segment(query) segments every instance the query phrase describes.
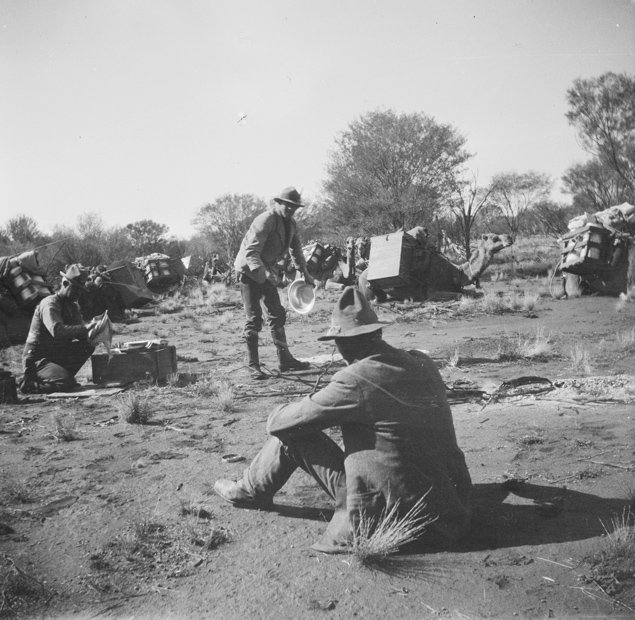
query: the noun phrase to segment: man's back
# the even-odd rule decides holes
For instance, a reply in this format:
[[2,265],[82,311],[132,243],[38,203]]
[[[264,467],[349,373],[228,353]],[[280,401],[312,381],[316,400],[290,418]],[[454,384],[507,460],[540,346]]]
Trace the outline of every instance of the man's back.
[[446,536],[452,539],[463,533],[469,522],[469,498],[471,483],[463,454],[457,444],[450,407],[447,401],[445,385],[433,361],[422,353],[399,350],[382,341],[376,353],[357,362],[337,373],[333,380],[344,383],[360,404],[358,414],[341,425],[346,457],[345,463],[349,510],[367,510],[377,503],[390,506],[397,501],[407,511],[427,491],[431,513],[439,516]]

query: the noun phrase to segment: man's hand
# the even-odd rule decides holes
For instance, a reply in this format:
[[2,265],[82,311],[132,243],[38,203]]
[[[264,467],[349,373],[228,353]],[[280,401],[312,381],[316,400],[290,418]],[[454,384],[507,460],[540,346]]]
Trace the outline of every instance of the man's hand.
[[315,281],[313,277],[309,274],[308,270],[305,269],[304,274],[304,278],[308,285],[309,284],[315,287]]
[[22,377],[18,382],[18,387],[22,393],[28,394],[37,393],[39,389],[39,382],[36,374],[26,373]]

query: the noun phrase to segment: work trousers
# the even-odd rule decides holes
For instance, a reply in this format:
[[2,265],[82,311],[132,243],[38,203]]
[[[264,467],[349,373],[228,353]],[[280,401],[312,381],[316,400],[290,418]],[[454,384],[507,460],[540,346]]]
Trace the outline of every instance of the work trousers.
[[252,334],[261,332],[263,322],[263,305],[265,310],[270,328],[276,328],[284,327],[286,320],[286,311],[281,302],[277,288],[268,280],[261,284],[256,282],[244,274],[240,274],[240,287],[246,318],[243,334],[246,339]]
[[28,356],[32,353],[27,349],[24,354],[23,361],[24,368],[34,365],[38,381],[54,391],[63,391],[76,385],[75,376],[94,351],[94,347],[85,341],[61,341],[56,344],[55,350],[50,357],[34,360]]
[[329,552],[338,552],[345,549],[353,536],[346,503],[346,479],[344,467],[344,452],[325,434],[320,431],[306,435],[298,436],[286,436],[284,443],[276,437],[271,436],[243,474],[242,485],[255,498],[267,503],[279,489],[283,486],[298,467],[312,476],[319,485],[335,503],[334,514],[321,539],[312,548]]

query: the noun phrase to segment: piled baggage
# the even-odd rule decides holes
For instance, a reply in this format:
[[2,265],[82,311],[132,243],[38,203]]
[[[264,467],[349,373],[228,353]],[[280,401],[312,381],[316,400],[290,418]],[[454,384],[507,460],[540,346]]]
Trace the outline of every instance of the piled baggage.
[[569,232],[561,237],[562,249],[561,270],[578,275],[584,276],[608,272],[617,267],[625,253],[625,245],[632,241],[635,230],[635,207],[626,202],[592,214],[585,213],[572,219],[568,224]]

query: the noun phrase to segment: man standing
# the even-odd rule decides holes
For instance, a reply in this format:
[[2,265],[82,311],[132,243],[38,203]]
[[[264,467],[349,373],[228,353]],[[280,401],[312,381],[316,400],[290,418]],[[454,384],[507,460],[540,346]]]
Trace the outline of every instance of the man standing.
[[[454,541],[468,531],[471,513],[470,504],[471,480],[462,451],[458,447],[444,383],[433,361],[421,352],[395,349],[382,340],[382,324],[359,290],[347,286],[335,307],[330,330],[318,340],[333,340],[348,366],[335,374],[326,388],[297,402],[280,407],[270,415],[267,424],[268,440],[238,481],[218,480],[213,487],[222,498],[238,507],[271,507],[274,495],[298,467],[310,474],[335,502],[335,513],[322,538],[311,548],[327,553],[345,552],[362,519],[373,523],[394,508],[401,517],[424,498],[427,516],[435,520],[426,533],[426,541]],[[330,427],[341,427],[343,450],[321,430]]]
[[305,206],[298,191],[292,187],[287,187],[274,200],[277,204],[254,219],[242,242],[234,264],[240,285],[246,318],[243,334],[248,350],[248,364],[253,379],[265,379],[266,375],[261,372],[258,349],[258,335],[262,328],[263,319],[261,303],[265,308],[273,340],[277,350],[280,372],[308,369],[309,364],[295,359],[289,351],[285,332],[286,312],[281,303],[277,287],[280,278],[278,262],[288,251],[297,270],[303,274],[307,283],[314,285],[314,280],[308,272],[297,230],[297,225],[293,215],[298,208]]
[[65,272],[59,272],[62,277],[61,287],[57,292],[44,298],[35,309],[23,353],[23,368],[24,374],[20,384],[21,391],[25,393],[46,393],[71,390],[78,385],[74,377],[95,349],[89,342],[91,329],[95,324],[94,319],[86,327],[83,323],[77,300],[84,289],[88,272],[79,265],[75,264],[69,266]]

